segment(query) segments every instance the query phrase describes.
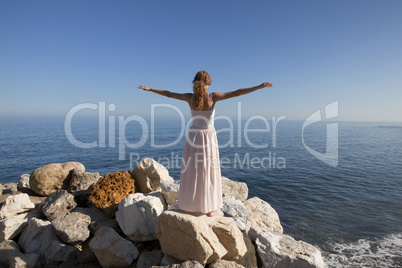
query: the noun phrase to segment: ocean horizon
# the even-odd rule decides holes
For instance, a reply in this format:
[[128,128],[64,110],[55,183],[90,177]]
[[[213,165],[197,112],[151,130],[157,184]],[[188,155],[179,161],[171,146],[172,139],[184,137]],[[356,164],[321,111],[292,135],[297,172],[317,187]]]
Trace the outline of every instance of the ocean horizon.
[[[402,122],[390,122],[321,121],[305,126],[305,121],[281,119],[274,122],[269,117],[268,123],[258,119],[248,123],[244,120],[233,120],[232,124],[227,120],[219,120],[215,122],[220,148],[222,175],[236,181],[246,182],[249,188],[249,197],[257,196],[266,201],[278,212],[285,233],[314,245],[321,249],[326,263],[331,267],[393,267],[402,266],[402,224]],[[132,170],[141,159],[151,157],[164,165],[175,180],[180,179],[181,158],[186,132],[180,119],[156,120],[153,126],[147,117],[144,121],[148,128],[146,132],[140,121],[126,122],[123,129],[118,118],[108,118],[100,124],[98,118],[74,118],[66,131],[65,119],[59,117],[39,119],[38,118],[0,118],[0,147],[2,151],[0,163],[0,183],[17,182],[20,175],[31,172],[37,168],[46,164],[73,161],[82,162],[88,172],[98,172],[102,175],[120,170]],[[330,151],[332,162],[325,162]],[[336,156],[333,143],[336,139]]]

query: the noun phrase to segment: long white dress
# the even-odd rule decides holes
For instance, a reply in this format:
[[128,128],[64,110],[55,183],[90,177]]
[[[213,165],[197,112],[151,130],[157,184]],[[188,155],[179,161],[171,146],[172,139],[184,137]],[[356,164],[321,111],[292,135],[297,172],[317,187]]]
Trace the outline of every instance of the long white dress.
[[222,197],[221,174],[218,145],[216,132],[214,126],[214,121],[215,109],[213,108],[209,110],[204,111],[200,110],[191,110],[193,125],[190,127],[183,152],[180,181],[179,200],[179,208],[189,212],[198,212],[207,213],[222,208]]

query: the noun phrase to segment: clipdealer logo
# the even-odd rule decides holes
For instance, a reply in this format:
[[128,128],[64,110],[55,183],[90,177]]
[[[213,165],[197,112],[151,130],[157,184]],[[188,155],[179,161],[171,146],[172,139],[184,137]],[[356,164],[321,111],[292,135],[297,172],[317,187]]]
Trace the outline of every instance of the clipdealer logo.
[[[191,126],[192,119],[186,122],[183,112],[176,106],[169,104],[151,104],[151,120],[150,124],[142,117],[138,115],[124,116],[111,115],[107,116],[105,112],[114,112],[117,107],[113,104],[106,105],[105,101],[97,104],[93,103],[84,103],[74,106],[66,115],[64,127],[66,136],[70,143],[77,147],[87,149],[96,147],[101,148],[107,147],[112,148],[118,147],[119,155],[119,160],[126,160],[126,148],[137,149],[145,145],[150,135],[152,148],[167,148],[177,145]],[[249,147],[261,149],[268,148],[268,143],[258,144],[252,142],[249,138],[248,133],[253,132],[263,132],[270,133],[272,137],[271,146],[273,148],[277,147],[277,127],[278,123],[286,118],[286,116],[281,116],[277,118],[273,115],[271,124],[266,117],[260,115],[249,118],[242,128],[241,117],[241,103],[238,101],[237,112],[237,130],[232,119],[226,116],[217,116],[215,120],[223,120],[228,122],[230,127],[217,130],[217,134],[222,132],[226,132],[230,135],[227,143],[219,144],[218,148],[235,147],[242,147],[242,137]],[[338,123],[327,123],[326,130],[326,152],[322,153],[308,146],[305,141],[304,132],[306,128],[315,123],[325,120],[332,119],[338,117],[338,101],[335,101],[325,106],[322,117],[320,108],[312,114],[303,122],[302,131],[302,142],[305,149],[311,154],[319,160],[335,168],[338,164]],[[167,144],[157,144],[154,137],[156,110],[161,108],[170,109],[177,113],[180,117],[181,126],[180,129],[180,135],[174,141]],[[73,117],[82,110],[87,110],[87,109],[96,111],[98,116],[99,131],[97,140],[90,142],[81,142],[74,137],[72,130],[72,125]],[[250,157],[249,153],[245,153],[244,158],[237,154],[234,155],[233,161],[226,157],[222,157],[221,162],[222,169],[232,162],[235,168],[238,164],[240,168],[254,168],[258,167],[265,168],[286,168],[286,163],[285,158],[277,155],[269,151],[261,157]],[[141,130],[135,135],[140,136],[138,141],[133,143],[127,140],[126,135],[126,126],[132,122],[141,125]],[[255,120],[263,122],[264,127],[259,129],[249,127],[250,123]],[[130,153],[130,162],[140,161],[141,157],[136,153]],[[238,132],[237,143],[234,137],[234,132]],[[119,127],[116,129],[116,122]],[[168,166],[173,163],[168,162]]]
[[[318,159],[327,164],[334,167],[338,166],[338,123],[328,123],[326,127],[327,132],[326,135],[326,149],[325,153],[321,153],[313,149],[306,144],[304,138],[304,131],[306,127],[313,124],[323,120],[323,118],[321,115],[321,110],[319,109],[309,116],[304,122],[302,128],[302,139],[303,145],[308,152]],[[335,101],[325,106],[324,111],[325,116],[324,117],[325,120],[336,118],[338,117],[338,101]]]

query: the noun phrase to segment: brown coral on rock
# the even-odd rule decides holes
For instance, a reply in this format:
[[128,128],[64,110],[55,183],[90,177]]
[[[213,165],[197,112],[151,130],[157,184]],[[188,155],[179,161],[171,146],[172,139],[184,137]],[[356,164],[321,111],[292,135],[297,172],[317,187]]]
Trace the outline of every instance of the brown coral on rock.
[[114,217],[116,211],[120,202],[130,194],[135,193],[134,179],[131,176],[130,172],[126,171],[125,172],[117,171],[112,174],[107,174],[102,177],[97,183],[92,190],[88,199],[91,203],[110,217]]

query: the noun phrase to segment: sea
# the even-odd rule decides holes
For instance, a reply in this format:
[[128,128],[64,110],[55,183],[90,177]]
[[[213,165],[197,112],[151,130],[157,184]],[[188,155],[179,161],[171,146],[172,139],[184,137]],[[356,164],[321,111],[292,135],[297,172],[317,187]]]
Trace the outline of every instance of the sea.
[[[353,122],[321,121],[310,124],[298,120],[253,118],[256,120],[216,120],[215,125],[220,147],[221,169],[222,175],[233,180],[247,183],[250,197],[256,196],[266,201],[278,212],[284,233],[314,245],[320,249],[328,267],[402,267],[402,123],[376,122]],[[174,179],[180,179],[181,157],[189,124],[181,119],[173,118],[153,121],[134,117],[129,119],[111,118],[107,120],[96,118],[74,118],[69,122],[63,118],[9,118],[0,120],[0,183],[17,182],[21,174],[29,173],[44,164],[77,161],[84,164],[88,172],[98,172],[102,175],[116,171],[133,170],[140,160],[150,156],[166,167]]]

